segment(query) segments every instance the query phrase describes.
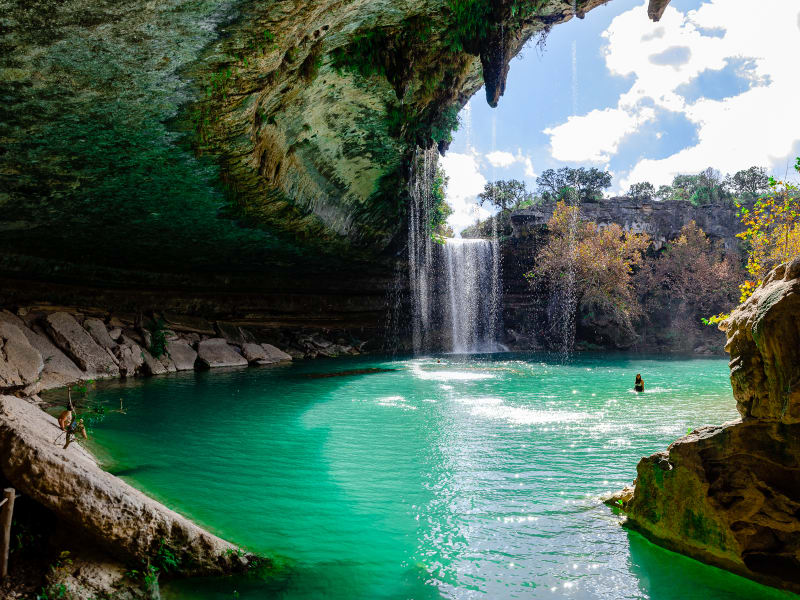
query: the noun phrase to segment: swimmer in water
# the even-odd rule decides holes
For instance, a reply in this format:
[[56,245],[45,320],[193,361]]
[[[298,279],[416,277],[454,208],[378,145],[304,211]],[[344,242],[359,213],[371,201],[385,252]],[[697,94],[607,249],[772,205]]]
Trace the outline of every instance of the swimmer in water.
[[644,392],[644,382],[641,376],[641,374],[637,374],[636,377],[634,387],[634,391],[639,392]]

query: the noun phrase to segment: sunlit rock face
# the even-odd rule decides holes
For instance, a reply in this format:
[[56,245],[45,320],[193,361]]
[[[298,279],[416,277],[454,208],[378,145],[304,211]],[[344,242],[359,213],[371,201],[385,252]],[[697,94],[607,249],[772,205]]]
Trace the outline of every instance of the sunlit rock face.
[[0,181],[0,272],[40,280],[165,286],[197,283],[212,288],[275,289],[297,279],[343,269],[363,273],[364,264],[386,272],[405,218],[404,184],[415,145],[445,147],[458,110],[481,86],[484,72],[488,73],[487,99],[495,105],[504,87],[508,62],[531,36],[602,3],[598,0],[574,3],[552,0],[521,16],[512,2],[414,0],[400,4],[383,0],[257,2],[252,0],[89,2],[82,0],[44,0],[36,3],[4,0],[3,9]]
[[742,420],[719,427],[703,427],[672,444],[668,450],[643,459],[638,466],[635,494],[628,507],[628,524],[666,547],[772,585],[800,592],[800,396],[796,390],[800,379],[800,259],[773,270],[749,300],[734,311],[726,324],[733,391]]
[[[721,241],[728,251],[737,251],[741,245],[737,237],[741,224],[736,206],[705,205],[695,206],[686,202],[666,201],[643,201],[625,197],[614,197],[599,202],[583,203],[580,207],[581,218],[595,223],[602,228],[614,224],[620,225],[625,231],[637,234],[644,233],[649,236],[656,250],[663,248],[668,242],[678,237],[683,227],[693,220],[714,242]],[[520,239],[539,234],[551,217],[556,204],[545,204],[514,212],[510,218],[514,237]]]

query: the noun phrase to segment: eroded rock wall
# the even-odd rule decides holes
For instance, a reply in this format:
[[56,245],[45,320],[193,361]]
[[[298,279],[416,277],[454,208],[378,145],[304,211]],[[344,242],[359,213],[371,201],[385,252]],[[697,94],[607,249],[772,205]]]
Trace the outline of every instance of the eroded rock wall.
[[0,155],[0,272],[43,280],[143,283],[155,273],[179,278],[190,273],[220,288],[208,275],[279,273],[283,288],[299,279],[314,281],[334,270],[359,274],[365,267],[380,270],[404,221],[408,164],[416,146],[446,145],[457,111],[487,81],[487,99],[495,105],[503,89],[509,61],[531,36],[603,2],[548,0],[521,14],[510,2],[414,0],[400,4],[385,0],[257,2],[253,0],[92,2],[84,0],[2,0],[0,115],[4,151]]
[[750,298],[735,310],[725,324],[731,361],[731,381],[741,421],[699,429],[673,443],[668,450],[643,459],[638,466],[634,497],[627,503],[628,525],[668,548],[768,584],[800,592],[800,393],[800,258],[774,269]]
[[[545,284],[524,277],[535,266],[536,256],[547,240],[547,225],[556,204],[545,204],[511,213],[506,237],[501,241],[503,279],[503,315],[508,337],[505,343],[516,350],[547,349],[556,322],[562,318],[562,308]],[[602,228],[615,223],[630,233],[646,233],[652,240],[651,252],[658,252],[680,235],[682,227],[693,221],[705,232],[712,243],[719,244],[731,253],[738,253],[740,246],[737,236],[742,227],[735,206],[694,206],[684,202],[644,202],[625,197],[616,197],[597,202],[587,202],[580,205],[581,218],[598,224]],[[579,308],[576,318],[576,342],[579,348],[593,349],[606,348],[647,352],[675,352],[707,355],[721,352],[725,337],[719,331],[701,325],[699,316],[692,312],[662,311],[650,314],[636,325],[636,335],[631,335],[629,328],[609,315],[593,309],[584,311]]]

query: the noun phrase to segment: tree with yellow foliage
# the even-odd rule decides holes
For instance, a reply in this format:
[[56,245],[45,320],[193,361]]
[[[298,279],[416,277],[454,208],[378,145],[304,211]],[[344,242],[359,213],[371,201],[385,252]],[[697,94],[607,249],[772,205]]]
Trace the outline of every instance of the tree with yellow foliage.
[[[790,182],[777,180],[770,176],[769,181],[769,191],[756,201],[752,209],[739,205],[741,220],[746,229],[737,235],[745,242],[747,254],[746,270],[749,276],[740,286],[740,302],[747,300],[766,275],[775,267],[800,255],[800,186]],[[729,314],[719,314],[702,321],[709,325],[718,323],[727,318]],[[800,174],[800,157],[797,157],[795,168]]]

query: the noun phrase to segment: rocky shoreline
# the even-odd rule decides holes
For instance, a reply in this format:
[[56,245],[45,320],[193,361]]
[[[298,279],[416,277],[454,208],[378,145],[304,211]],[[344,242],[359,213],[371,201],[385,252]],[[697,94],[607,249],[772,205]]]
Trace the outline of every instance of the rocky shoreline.
[[152,376],[182,371],[281,364],[297,359],[361,354],[367,344],[342,332],[278,331],[183,315],[115,315],[94,309],[67,309],[47,306],[0,310],[0,480],[22,492],[23,499],[52,522],[52,531],[45,529],[42,552],[52,556],[45,565],[23,571],[0,585],[0,593],[22,598],[15,588],[35,594],[43,587],[72,600],[109,598],[128,600],[157,596],[157,574],[173,576],[217,575],[248,570],[253,566],[272,568],[268,560],[252,556],[210,533],[102,469],[92,454],[77,443],[66,449],[52,441],[61,433],[55,418],[45,412],[39,392],[104,379]]
[[149,567],[159,568],[166,556],[173,562],[171,574],[180,576],[217,575],[244,571],[257,558],[243,553],[235,546],[213,535],[114,476],[102,470],[93,455],[79,444],[72,444],[66,449],[52,440],[61,432],[55,419],[30,400],[11,396],[0,396],[0,445],[5,450],[0,456],[0,470],[16,489],[57,516],[59,529],[66,530],[58,555],[62,557],[69,555],[69,569],[53,568],[47,578],[47,588],[63,590],[66,598],[137,598],[148,593],[146,579],[133,574],[131,564],[144,574]]
[[180,371],[228,367],[260,366],[305,358],[330,357],[361,354],[367,344],[345,332],[294,331],[290,332],[239,326],[234,323],[208,320],[193,316],[165,314],[141,315],[115,315],[95,309],[64,309],[57,307],[22,307],[15,312],[0,310],[0,391],[29,397],[45,390],[92,379],[149,376]]

